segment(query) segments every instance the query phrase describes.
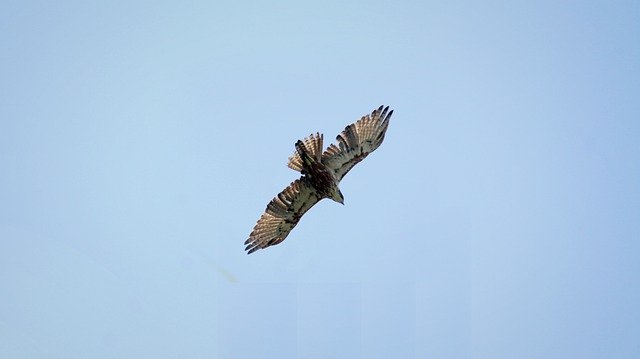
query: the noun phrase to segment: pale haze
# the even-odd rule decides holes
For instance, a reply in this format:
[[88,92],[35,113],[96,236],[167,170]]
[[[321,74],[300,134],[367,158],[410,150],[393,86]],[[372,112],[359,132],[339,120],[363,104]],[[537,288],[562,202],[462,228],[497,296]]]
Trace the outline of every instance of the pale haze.
[[[527,2],[327,1],[52,2],[11,0],[0,3],[0,358],[639,358],[640,348],[640,4],[636,1]],[[313,207],[283,243],[246,255],[243,244],[269,201],[300,175],[285,166],[297,140],[320,131],[327,146],[343,128],[383,104],[395,110],[382,146],[350,171],[340,185],[346,206],[325,199]]]

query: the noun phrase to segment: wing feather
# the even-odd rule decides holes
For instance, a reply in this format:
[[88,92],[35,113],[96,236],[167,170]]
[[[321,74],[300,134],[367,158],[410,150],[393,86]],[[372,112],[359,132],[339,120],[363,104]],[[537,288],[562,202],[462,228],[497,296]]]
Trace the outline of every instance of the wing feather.
[[321,199],[317,194],[315,189],[307,183],[303,176],[303,178],[296,180],[276,196],[272,200],[254,227],[249,237],[245,242],[246,247],[245,250],[250,254],[257,250],[282,242],[297,224],[302,216],[307,211]]
[[332,144],[326,149],[322,156],[322,162],[329,168],[333,170],[339,182],[349,171],[354,166],[361,161],[369,154],[379,147],[383,141],[393,109],[390,112],[388,107],[381,106],[369,115],[364,116],[359,120],[353,124],[347,126],[343,132],[337,136],[338,145]]

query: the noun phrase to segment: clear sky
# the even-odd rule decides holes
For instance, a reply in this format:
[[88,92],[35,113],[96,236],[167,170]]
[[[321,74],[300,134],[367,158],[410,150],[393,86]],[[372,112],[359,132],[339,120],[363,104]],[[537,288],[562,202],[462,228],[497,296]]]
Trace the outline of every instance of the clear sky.
[[[636,1],[506,1],[502,2],[350,1],[303,2],[299,1],[73,2],[4,0],[0,4],[0,358],[639,358],[640,348],[640,4]],[[297,139],[320,130],[328,143],[347,125],[383,103],[395,109],[384,144],[346,176],[341,186],[346,206],[324,200],[311,210],[282,244],[247,256],[242,245],[270,199],[298,176],[285,165]]]

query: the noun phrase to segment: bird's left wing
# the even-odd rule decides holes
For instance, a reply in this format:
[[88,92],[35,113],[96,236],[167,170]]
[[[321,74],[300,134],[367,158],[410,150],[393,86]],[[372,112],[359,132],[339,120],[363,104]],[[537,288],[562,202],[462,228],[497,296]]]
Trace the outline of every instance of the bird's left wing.
[[254,227],[249,237],[245,242],[246,247],[245,250],[250,254],[259,249],[263,249],[269,246],[278,244],[284,240],[292,229],[296,226],[303,214],[319,201],[322,197],[318,196],[316,191],[303,177],[293,182],[273,199],[267,206],[265,211]]
[[370,153],[379,147],[383,141],[393,110],[389,111],[388,107],[381,106],[369,115],[364,116],[359,120],[353,124],[347,126],[343,132],[337,136],[338,145],[331,144],[322,155],[322,162],[329,168],[333,170],[337,180],[340,181],[348,172],[354,166],[361,161]]

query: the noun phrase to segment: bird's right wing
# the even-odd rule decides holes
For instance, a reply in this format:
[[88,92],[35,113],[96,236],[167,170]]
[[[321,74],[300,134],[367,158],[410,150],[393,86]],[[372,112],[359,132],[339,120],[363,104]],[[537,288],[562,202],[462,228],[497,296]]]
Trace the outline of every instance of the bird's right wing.
[[267,206],[265,211],[254,227],[249,237],[245,242],[246,247],[245,250],[250,254],[259,249],[263,249],[269,246],[278,244],[284,240],[292,229],[296,226],[303,214],[305,213],[322,198],[318,196],[316,190],[302,178],[293,182],[273,199]]
[[322,155],[322,161],[326,166],[334,171],[337,181],[341,181],[351,168],[361,161],[372,152],[380,146],[383,141],[393,110],[389,111],[389,107],[380,106],[369,115],[364,116],[356,122],[346,127],[344,131],[337,136],[338,145],[331,144]]

